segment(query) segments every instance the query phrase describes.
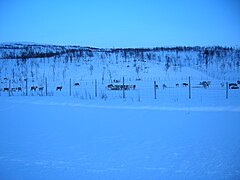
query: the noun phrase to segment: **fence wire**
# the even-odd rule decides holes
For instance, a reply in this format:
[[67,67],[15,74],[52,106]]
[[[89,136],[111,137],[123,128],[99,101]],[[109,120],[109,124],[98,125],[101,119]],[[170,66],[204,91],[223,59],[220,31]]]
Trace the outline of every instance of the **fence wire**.
[[[225,80],[211,80],[205,79],[204,81],[209,82],[208,86],[202,86],[203,78],[195,79],[189,79],[189,77],[159,78],[147,78],[123,77],[125,78],[111,79],[102,79],[90,80],[74,79],[56,80],[44,78],[37,82],[36,81],[24,80],[13,81],[6,79],[0,83],[0,96],[70,96],[83,99],[95,99],[97,98],[105,100],[110,99],[124,99],[122,98],[130,99],[134,101],[141,101],[153,99],[164,101],[180,101],[188,99],[191,99],[199,101],[213,101],[219,98],[239,98],[240,94],[240,90],[238,88],[234,89],[228,88]],[[240,86],[238,83],[236,87]]]

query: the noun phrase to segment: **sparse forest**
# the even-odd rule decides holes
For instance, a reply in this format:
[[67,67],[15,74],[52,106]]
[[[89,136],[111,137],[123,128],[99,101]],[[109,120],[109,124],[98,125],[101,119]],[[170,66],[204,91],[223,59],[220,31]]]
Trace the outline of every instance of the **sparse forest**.
[[[48,88],[46,95],[53,95],[57,87],[62,87],[61,90],[73,91],[75,96],[81,95],[85,97],[92,98],[89,92],[95,81],[105,89],[110,84],[118,82],[122,83],[122,76],[127,81],[133,81],[129,84],[140,87],[139,83],[144,81],[152,84],[155,79],[162,82],[166,87],[173,86],[172,79],[177,84],[190,76],[197,81],[206,79],[220,81],[218,84],[228,81],[232,81],[237,82],[240,78],[240,49],[229,47],[222,47],[218,46],[208,47],[170,47],[148,48],[112,48],[108,49],[87,47],[73,46],[39,45],[40,44],[0,44],[0,71],[1,91],[9,87],[22,89],[21,93],[25,95],[30,87],[37,87],[43,89],[37,93],[43,96],[44,88]],[[79,93],[77,86],[70,87],[78,82],[84,93]],[[99,93],[105,97],[105,90],[101,89]]]

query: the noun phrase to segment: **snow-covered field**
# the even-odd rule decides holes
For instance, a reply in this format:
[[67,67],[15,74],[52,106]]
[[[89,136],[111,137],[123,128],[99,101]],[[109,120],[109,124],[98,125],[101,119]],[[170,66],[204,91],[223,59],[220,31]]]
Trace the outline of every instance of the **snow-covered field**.
[[1,97],[0,106],[1,119],[0,124],[0,179],[6,180],[31,179],[110,179],[209,179],[240,179],[240,106],[232,98],[216,104],[194,104],[189,100],[183,103],[177,102],[169,104],[161,103],[157,100],[150,103],[133,102],[128,100],[103,101],[93,100],[81,100],[70,97]]

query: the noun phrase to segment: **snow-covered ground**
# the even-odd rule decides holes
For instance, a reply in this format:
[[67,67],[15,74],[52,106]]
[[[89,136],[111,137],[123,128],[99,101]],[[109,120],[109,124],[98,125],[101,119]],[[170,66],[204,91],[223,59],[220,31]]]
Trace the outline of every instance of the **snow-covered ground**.
[[31,179],[74,179],[159,179],[240,179],[240,105],[232,99],[225,100],[218,103],[197,104],[190,100],[166,104],[158,100],[149,102],[134,102],[130,100],[115,100],[111,101],[85,100],[69,97],[1,97],[0,106],[1,119],[0,124],[0,179],[6,180]]

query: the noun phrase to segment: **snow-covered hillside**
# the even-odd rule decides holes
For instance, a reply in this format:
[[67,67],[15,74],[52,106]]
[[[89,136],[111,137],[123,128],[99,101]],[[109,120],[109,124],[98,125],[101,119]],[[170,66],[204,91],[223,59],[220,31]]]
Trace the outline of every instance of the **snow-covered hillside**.
[[0,45],[0,179],[7,180],[44,180],[67,179],[72,180],[85,179],[89,180],[136,179],[148,180],[171,179],[240,179],[240,120],[240,71],[239,67],[240,57],[240,50],[235,48],[211,47],[187,47],[140,49],[101,49],[88,47],[9,43]]
[[[150,99],[166,92],[175,99],[181,98],[180,94],[184,93],[187,97],[189,92],[187,88],[183,87],[183,83],[189,84],[189,76],[192,91],[201,94],[216,94],[215,91],[220,92],[220,96],[225,97],[226,92],[225,83],[237,83],[240,79],[240,50],[235,48],[215,47],[182,47],[143,49],[145,48],[131,49],[103,49],[86,47],[72,46],[41,45],[37,44],[0,44],[0,77],[1,85],[0,90],[2,96],[12,95],[10,96],[28,95],[69,96],[69,95],[83,99],[91,99],[96,98],[109,99],[123,97],[123,92],[119,91],[124,83],[129,86],[131,90],[126,92],[126,96],[134,100]],[[203,86],[199,83],[205,81],[212,81],[208,90],[203,90]],[[121,87],[114,91],[108,90],[111,85]],[[154,80],[157,85],[156,95],[153,94],[154,88]],[[21,88],[21,92],[16,90]]]

